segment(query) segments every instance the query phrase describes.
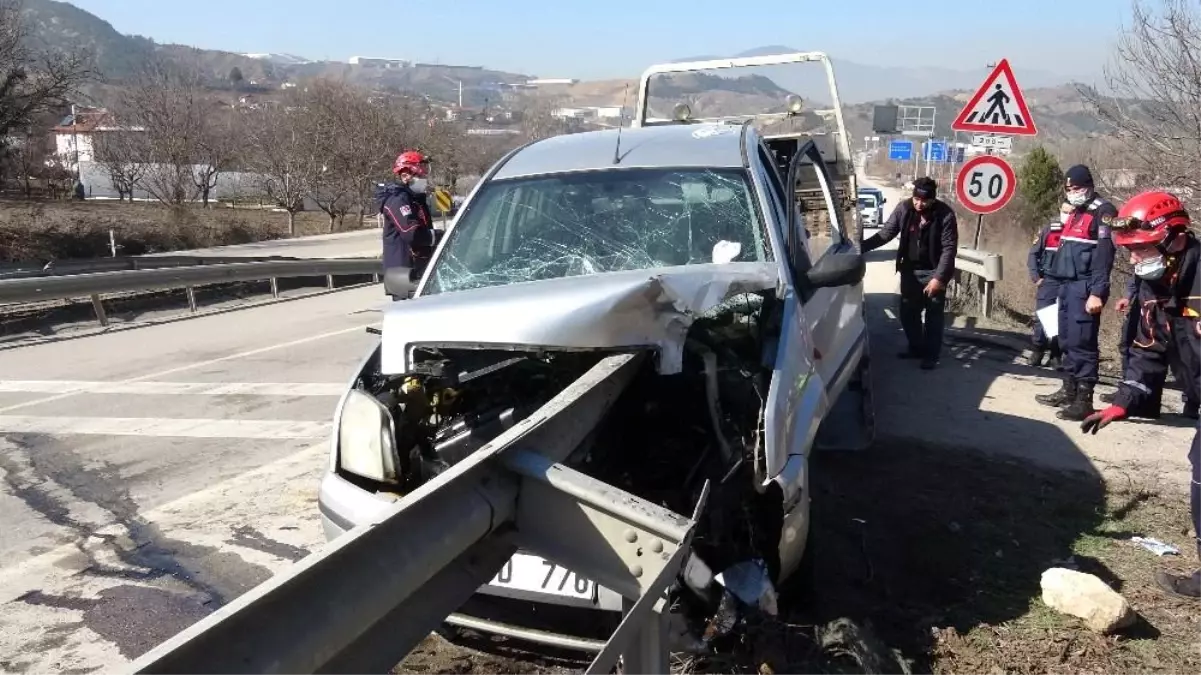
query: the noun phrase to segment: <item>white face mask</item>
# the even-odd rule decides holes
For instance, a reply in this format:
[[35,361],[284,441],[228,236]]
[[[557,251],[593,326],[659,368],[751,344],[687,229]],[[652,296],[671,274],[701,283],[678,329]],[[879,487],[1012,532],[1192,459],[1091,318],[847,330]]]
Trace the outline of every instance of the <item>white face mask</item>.
[[1084,190],[1086,191],[1071,192],[1067,194],[1067,201],[1076,208],[1087,203],[1091,196],[1090,191]]
[[1134,264],[1134,272],[1136,276],[1145,280],[1154,281],[1160,279],[1164,274],[1167,268],[1163,255],[1159,255],[1152,258],[1148,258]]
[[428,186],[427,180],[423,178],[416,178],[407,186],[415,193],[421,194],[426,193]]

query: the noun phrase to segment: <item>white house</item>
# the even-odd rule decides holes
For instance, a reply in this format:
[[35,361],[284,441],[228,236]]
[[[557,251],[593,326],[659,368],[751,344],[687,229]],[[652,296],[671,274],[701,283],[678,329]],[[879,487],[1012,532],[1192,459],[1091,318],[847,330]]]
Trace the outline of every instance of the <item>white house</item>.
[[78,171],[78,163],[95,161],[95,139],[97,134],[121,131],[142,132],[144,128],[136,127],[122,127],[116,124],[107,109],[77,107],[73,107],[73,112],[50,130],[54,137],[56,154],[63,158],[65,165],[72,171]]

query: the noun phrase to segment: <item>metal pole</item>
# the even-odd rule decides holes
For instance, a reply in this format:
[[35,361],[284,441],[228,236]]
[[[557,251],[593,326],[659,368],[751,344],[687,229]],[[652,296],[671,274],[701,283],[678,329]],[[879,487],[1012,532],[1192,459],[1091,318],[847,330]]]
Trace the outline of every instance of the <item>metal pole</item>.
[[[976,229],[973,242],[973,249],[979,250],[982,230],[983,216],[981,213],[977,219]],[[993,147],[989,147],[984,151],[988,155],[993,155]]]

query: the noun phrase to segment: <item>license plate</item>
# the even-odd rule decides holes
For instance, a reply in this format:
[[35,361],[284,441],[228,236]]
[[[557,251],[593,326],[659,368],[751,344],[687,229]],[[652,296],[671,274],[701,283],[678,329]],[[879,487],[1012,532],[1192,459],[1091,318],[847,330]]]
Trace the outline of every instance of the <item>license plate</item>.
[[494,586],[539,593],[591,600],[595,597],[596,589],[595,583],[555,563],[536,556],[518,553],[509,559],[489,584]]

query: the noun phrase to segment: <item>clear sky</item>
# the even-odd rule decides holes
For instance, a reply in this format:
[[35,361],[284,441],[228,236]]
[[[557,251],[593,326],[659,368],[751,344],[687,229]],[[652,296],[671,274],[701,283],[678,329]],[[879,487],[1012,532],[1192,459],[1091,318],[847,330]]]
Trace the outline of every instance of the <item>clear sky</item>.
[[1129,14],[1130,0],[916,0],[740,0],[442,0],[438,2],[392,0],[68,0],[110,22],[119,32],[144,35],[159,41],[240,52],[290,53],[313,59],[345,60],[352,55],[391,57],[452,64],[477,65],[547,77],[600,78],[634,76],[651,63],[697,55],[726,55],[765,45],[782,45],[804,50],[824,50],[836,58],[872,65],[941,66],[968,70],[1005,56],[1016,66],[1070,75],[1098,74],[1117,33]]

